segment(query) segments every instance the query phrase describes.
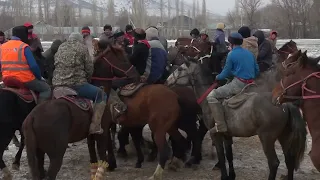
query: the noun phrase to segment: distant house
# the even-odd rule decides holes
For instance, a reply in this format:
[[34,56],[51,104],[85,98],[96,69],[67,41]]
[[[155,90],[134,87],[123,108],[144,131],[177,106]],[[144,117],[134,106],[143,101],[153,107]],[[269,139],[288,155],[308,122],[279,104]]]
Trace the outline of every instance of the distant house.
[[165,22],[163,22],[162,27],[161,27],[163,35],[167,37],[168,38],[175,38],[179,36],[189,36],[190,30],[194,28],[199,28],[203,27],[202,23],[194,19],[184,15],[180,15],[182,16],[177,16]]

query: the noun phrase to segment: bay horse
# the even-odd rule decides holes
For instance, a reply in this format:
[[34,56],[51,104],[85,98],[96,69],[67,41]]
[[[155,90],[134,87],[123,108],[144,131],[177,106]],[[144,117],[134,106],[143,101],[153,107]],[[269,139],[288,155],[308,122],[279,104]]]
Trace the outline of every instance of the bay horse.
[[[64,154],[69,143],[77,142],[83,139],[87,138],[88,147],[90,156],[91,170],[91,179],[95,178],[99,173],[98,168],[106,169],[106,165],[109,170],[114,170],[117,166],[113,152],[112,143],[110,135],[111,117],[109,105],[107,105],[102,119],[101,125],[104,131],[103,134],[99,134],[89,135],[89,126],[91,122],[92,111],[91,104],[88,100],[76,97],[76,93],[72,90],[67,88],[62,88],[54,95],[54,99],[43,103],[35,108],[27,117],[23,124],[23,130],[26,139],[28,162],[33,179],[39,179],[46,178],[51,180],[55,179],[61,167]],[[105,47],[102,53],[96,57],[94,65],[94,71],[91,83],[99,87],[103,87],[105,92],[109,94],[111,87],[112,79],[118,77],[139,77],[135,69],[128,65],[124,66],[125,71],[120,70],[111,64],[110,60],[122,62],[124,57],[122,50],[109,45]],[[43,165],[44,161],[44,154],[48,154],[50,161],[50,166],[46,175]],[[96,142],[99,157],[101,161],[98,162],[95,148]],[[106,154],[108,149],[108,159]]]
[[303,54],[300,50],[293,55],[294,61],[298,62],[295,67],[291,67],[291,72],[286,76],[282,78],[281,82],[278,86],[274,88],[273,93],[273,102],[280,104],[287,102],[297,101],[299,106],[302,110],[303,114],[308,126],[312,139],[312,148],[310,154],[309,154],[314,165],[317,170],[320,171],[320,157],[319,150],[320,152],[319,127],[319,112],[319,108],[320,88],[319,84],[320,74],[320,70],[319,65],[320,57],[316,58],[308,58],[306,50]]
[[[236,175],[233,165],[232,137],[249,137],[257,135],[259,136],[265,154],[268,160],[269,172],[268,180],[275,180],[279,163],[275,149],[275,141],[279,140],[285,156],[285,160],[288,170],[288,179],[292,180],[294,169],[298,169],[300,163],[304,155],[306,140],[306,134],[305,123],[302,118],[298,108],[291,104],[285,104],[280,107],[275,106],[271,101],[271,93],[263,91],[259,87],[255,88],[250,86],[245,90],[234,97],[224,101],[224,105],[226,120],[228,128],[228,133],[224,134],[211,134],[211,138],[214,138],[219,161],[216,165],[221,169],[221,180],[234,180]],[[168,84],[175,82],[181,84],[188,82],[188,78],[192,77],[196,83],[195,90],[197,94],[204,94],[210,85],[205,85],[208,80],[208,76],[204,76],[204,68],[207,67],[200,62],[193,62],[191,61],[182,68],[177,76],[171,78]],[[208,111],[205,115],[209,118],[203,118],[208,129],[214,128],[215,123]],[[227,171],[225,163],[225,151],[229,166],[229,174]],[[207,104],[207,100],[205,98],[202,103]]]

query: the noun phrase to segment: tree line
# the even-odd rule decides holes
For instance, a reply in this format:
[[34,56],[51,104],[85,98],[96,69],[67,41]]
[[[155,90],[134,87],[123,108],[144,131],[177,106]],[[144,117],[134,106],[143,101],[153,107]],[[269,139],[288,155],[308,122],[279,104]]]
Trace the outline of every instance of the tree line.
[[263,0],[238,0],[234,10],[227,12],[227,21],[234,29],[238,28],[243,25],[247,25],[253,29],[261,29],[263,28],[268,29],[272,29],[278,31],[280,37],[287,38],[320,38],[320,0],[271,0],[271,3],[267,4],[263,4]]
[[[199,21],[205,27],[207,23],[211,19],[207,15],[206,4],[206,0],[193,0],[192,7],[187,10],[185,7],[185,0],[157,0],[157,6],[150,10],[156,0],[123,0],[121,1],[123,8],[120,9],[116,7],[118,1],[112,0],[108,0],[104,1],[100,0],[90,0],[91,7],[85,9],[80,5],[82,0],[9,0],[1,2],[0,6],[0,30],[6,30],[18,25],[20,25],[27,21],[34,22],[41,21],[56,27],[72,27],[93,26],[95,33],[97,27],[100,27],[106,24],[110,24],[114,26],[124,27],[128,23],[132,24],[136,27],[140,27],[145,28],[151,25],[163,25],[163,23],[176,16],[188,16]],[[188,26],[192,28],[196,25],[191,22],[186,25],[182,18],[179,21],[166,25],[180,27]],[[203,6],[199,6],[201,2]],[[69,3],[71,2],[78,2],[76,3]]]

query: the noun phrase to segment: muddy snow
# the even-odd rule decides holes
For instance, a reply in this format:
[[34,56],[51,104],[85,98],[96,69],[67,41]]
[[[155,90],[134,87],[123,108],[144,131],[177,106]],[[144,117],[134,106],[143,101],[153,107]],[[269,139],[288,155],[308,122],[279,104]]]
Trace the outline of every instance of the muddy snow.
[[[265,180],[268,176],[268,169],[266,157],[265,157],[260,143],[258,137],[253,137],[249,138],[234,138],[234,164],[237,177],[236,180]],[[220,179],[220,172],[216,170],[212,170],[212,168],[217,161],[215,150],[211,145],[211,139],[207,134],[203,143],[203,160],[197,169],[189,169],[185,168],[181,169],[177,172],[173,172],[166,169],[164,172],[164,179],[169,180],[195,180],[216,179]],[[89,154],[87,148],[86,141],[75,143],[75,145],[68,148],[65,155],[63,164],[57,178],[61,180],[89,180]],[[146,180],[152,175],[157,165],[156,161],[155,163],[145,162],[141,169],[134,168],[136,158],[133,146],[128,145],[127,148],[129,155],[128,159],[117,158],[118,168],[113,172],[107,172],[105,179],[134,180]],[[10,143],[9,150],[4,152],[4,159],[14,176],[13,180],[26,180],[30,179],[26,155],[25,150],[23,153],[21,163],[20,171],[16,171],[11,170],[11,165],[14,156],[18,149],[12,144]],[[320,180],[320,173],[314,168],[308,155],[310,149],[311,137],[308,137],[308,147],[305,153],[305,157],[300,169],[295,174],[295,180]],[[282,152],[280,145],[277,142],[276,147],[278,156],[281,163],[279,169],[277,178],[279,178],[286,173],[286,169]],[[46,156],[46,167],[48,167],[48,159]],[[2,175],[0,171],[0,178]]]

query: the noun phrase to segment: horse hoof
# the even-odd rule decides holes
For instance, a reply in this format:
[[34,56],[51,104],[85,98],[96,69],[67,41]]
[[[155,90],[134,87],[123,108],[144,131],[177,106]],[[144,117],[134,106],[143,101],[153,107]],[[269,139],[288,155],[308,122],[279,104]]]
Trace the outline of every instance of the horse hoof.
[[135,168],[142,168],[142,164],[140,163],[136,163]]
[[20,167],[20,165],[16,164],[12,164],[12,169],[18,171],[19,171]]

